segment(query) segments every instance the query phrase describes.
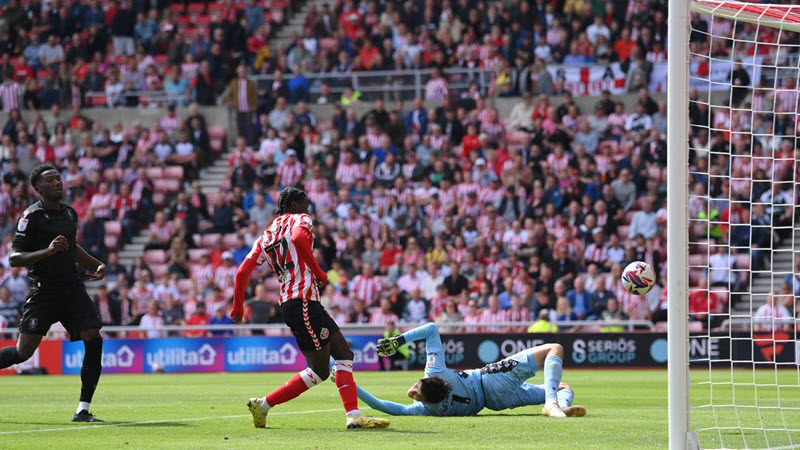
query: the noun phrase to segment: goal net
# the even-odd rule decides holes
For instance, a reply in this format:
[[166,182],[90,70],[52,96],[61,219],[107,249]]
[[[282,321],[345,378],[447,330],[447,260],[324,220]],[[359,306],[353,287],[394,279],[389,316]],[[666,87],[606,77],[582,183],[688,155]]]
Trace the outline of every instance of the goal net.
[[[800,191],[800,117],[798,113],[798,87],[800,65],[800,7],[795,6],[704,0],[695,0],[691,3],[686,45],[688,49],[688,74],[685,93],[688,97],[688,205],[688,277],[686,281],[689,363],[688,440],[674,448],[697,443],[704,448],[800,448],[800,343],[798,333],[800,306],[800,209],[797,202]],[[675,157],[669,163],[681,164]],[[670,77],[684,75],[670,72]]]

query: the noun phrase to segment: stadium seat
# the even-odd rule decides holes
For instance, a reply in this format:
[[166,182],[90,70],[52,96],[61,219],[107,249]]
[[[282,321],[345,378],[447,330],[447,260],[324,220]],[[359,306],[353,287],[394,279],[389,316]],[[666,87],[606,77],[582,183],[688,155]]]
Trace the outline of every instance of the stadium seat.
[[105,235],[104,238],[104,244],[107,249],[111,249],[113,250],[118,248],[119,244],[119,236],[117,235]]
[[167,262],[168,256],[166,251],[157,249],[149,250],[145,251],[144,256],[144,260],[148,265],[157,264],[163,264]]
[[154,192],[152,197],[153,203],[157,206],[164,206],[166,202],[166,197],[163,193],[159,192]]
[[706,267],[707,265],[707,256],[702,254],[691,254],[688,260],[689,262],[689,266]]
[[157,280],[159,278],[164,275],[168,274],[168,266],[165,264],[150,264],[149,267],[153,275],[153,278]]
[[208,134],[210,138],[216,138],[221,139],[225,137],[226,136],[226,132],[224,127],[222,126],[209,126],[207,129]]
[[[196,249],[188,249],[188,256],[190,261],[193,262],[199,262],[201,257],[206,254],[208,254],[207,250],[202,248],[198,248]],[[199,238],[195,238],[195,243],[199,242]]]
[[736,268],[738,269],[749,270],[751,261],[750,254],[735,254],[731,256],[733,256],[736,262]]
[[623,221],[624,225],[630,225],[636,212],[634,211],[627,211],[624,216],[624,220]]
[[210,150],[216,153],[220,153],[224,150],[223,140],[218,138],[211,138],[210,141]]
[[323,38],[319,39],[319,45],[321,49],[330,51],[331,50],[335,49],[337,45],[337,40],[333,38]]
[[703,332],[703,322],[695,321],[689,321],[689,327],[688,325],[689,333],[699,333]]
[[181,166],[176,166],[166,166],[163,173],[164,177],[168,179],[173,180],[183,181],[184,177],[184,168]]
[[238,244],[238,237],[236,233],[228,233],[230,234],[225,234],[223,237],[223,242],[226,248],[235,249]]
[[624,241],[628,239],[629,237],[630,226],[625,225],[627,226],[619,226],[618,229],[618,234],[621,240]]
[[210,234],[206,234],[202,235],[202,245],[200,245],[204,248],[213,248],[217,241],[221,235],[221,234],[212,233]]
[[121,235],[122,229],[121,222],[117,221],[109,220],[104,222],[104,230],[106,236],[111,236],[118,237]]
[[145,173],[149,180],[155,180],[160,179],[164,177],[163,169],[160,167],[149,167],[145,169]]
[[194,286],[194,281],[190,279],[179,279],[177,285],[178,290],[181,294],[185,294],[191,291],[191,290]]
[[162,178],[153,180],[155,191],[165,193],[172,194],[177,193],[180,189],[181,185],[181,181],[177,179]]

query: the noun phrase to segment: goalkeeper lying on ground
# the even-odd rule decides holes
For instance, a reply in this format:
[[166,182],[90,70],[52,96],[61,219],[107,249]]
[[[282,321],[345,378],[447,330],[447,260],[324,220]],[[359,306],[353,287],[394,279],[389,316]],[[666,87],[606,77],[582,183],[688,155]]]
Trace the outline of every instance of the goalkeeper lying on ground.
[[[572,405],[574,394],[571,388],[561,381],[563,350],[560,344],[547,344],[523,351],[507,358],[479,369],[458,371],[445,367],[445,356],[437,326],[431,323],[411,330],[399,336],[378,341],[378,353],[382,356],[389,356],[395,353],[396,349],[409,341],[426,340],[427,358],[425,376],[408,390],[408,396],[414,400],[414,404],[406,405],[377,399],[358,385],[358,397],[372,408],[388,414],[397,415],[466,416],[475,415],[485,407],[496,411],[524,406],[545,404],[542,415],[561,418],[583,416],[586,412],[585,407]],[[525,382],[543,368],[544,372],[544,385],[536,385]]]

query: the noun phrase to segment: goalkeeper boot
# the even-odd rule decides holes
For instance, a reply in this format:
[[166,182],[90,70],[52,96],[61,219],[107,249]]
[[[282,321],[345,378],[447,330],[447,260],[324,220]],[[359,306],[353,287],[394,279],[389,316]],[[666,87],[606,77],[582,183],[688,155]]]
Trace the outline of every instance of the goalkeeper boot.
[[576,405],[565,407],[566,408],[561,408],[562,412],[568,417],[581,417],[585,415],[587,411],[584,406]]
[[74,414],[73,419],[72,417],[72,422],[104,422],[104,421],[93,416],[90,412],[86,410],[82,410],[78,413]]
[[268,413],[268,409],[261,408],[264,402],[264,398],[251,398],[247,404],[248,408],[252,415],[252,422],[255,428],[265,428],[266,424],[266,420]]
[[386,419],[369,417],[362,414],[354,418],[347,417],[346,428],[349,429],[371,429],[388,428],[390,424],[389,420]]
[[567,417],[565,413],[559,406],[555,399],[550,399],[546,401],[546,402],[544,407],[542,411],[542,415],[557,418],[565,418]]

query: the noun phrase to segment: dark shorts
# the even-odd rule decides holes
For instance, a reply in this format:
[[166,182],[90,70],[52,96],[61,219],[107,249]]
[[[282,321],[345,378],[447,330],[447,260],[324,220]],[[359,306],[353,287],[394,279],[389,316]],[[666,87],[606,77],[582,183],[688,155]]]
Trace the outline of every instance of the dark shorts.
[[102,325],[96,305],[89,296],[83,284],[50,287],[36,287],[32,288],[24,306],[23,313],[19,327],[20,332],[29,334],[46,335],[52,324],[56,322],[61,322],[73,341],[80,340],[80,332],[91,329],[100,329]]
[[319,350],[329,342],[331,336],[340,330],[338,326],[319,302],[296,298],[281,304],[281,311],[285,322],[289,327],[296,339],[299,348],[303,351],[314,351]]

